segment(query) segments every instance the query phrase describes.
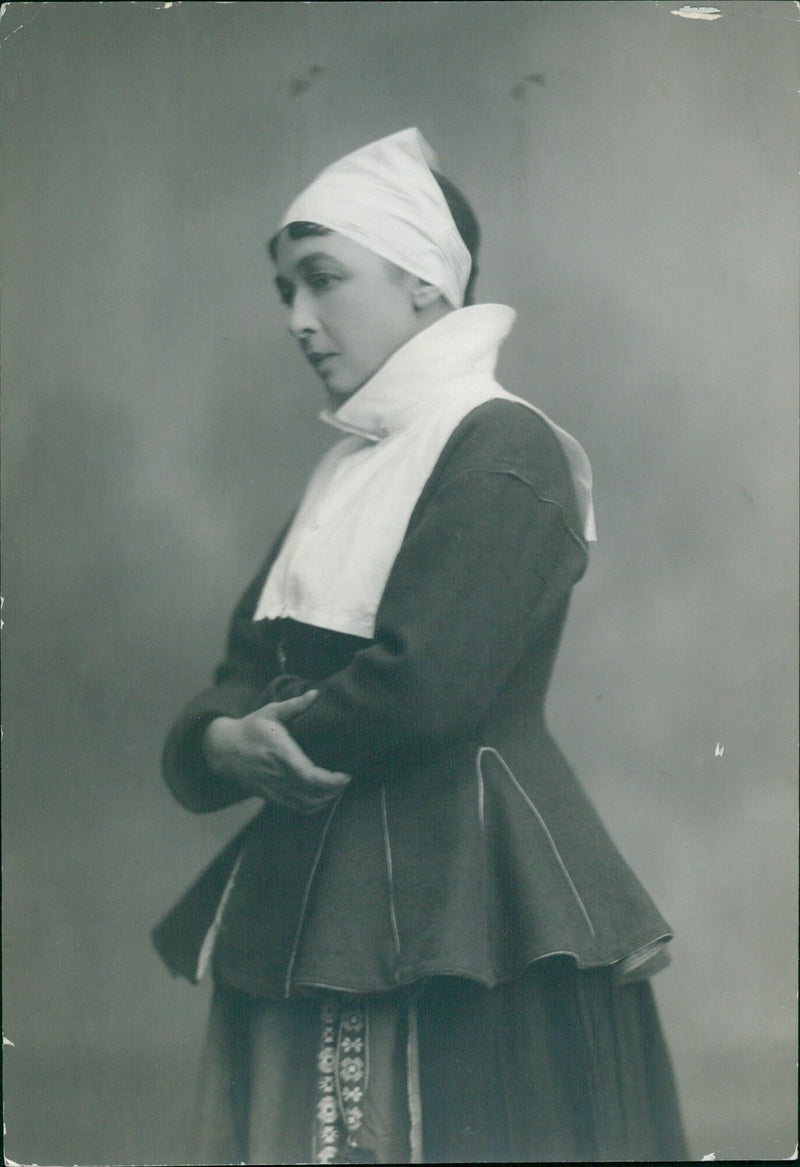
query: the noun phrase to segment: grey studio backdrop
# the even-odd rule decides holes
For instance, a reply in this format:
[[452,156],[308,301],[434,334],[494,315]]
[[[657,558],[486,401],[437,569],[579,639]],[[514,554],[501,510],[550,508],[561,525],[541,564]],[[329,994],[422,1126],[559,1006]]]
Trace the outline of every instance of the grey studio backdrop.
[[796,99],[800,9],[788,2],[720,2],[715,21],[678,14],[678,3],[8,4],[0,20],[3,141],[2,328],[4,540],[4,1032],[6,1154],[20,1164],[181,1163],[210,989],[172,980],[149,946],[148,929],[253,808],[195,818],[173,803],[159,777],[159,749],[171,716],[206,681],[222,647],[229,612],[331,437],[316,420],[321,388],[293,348],[273,288],[264,244],[287,200],[328,160],[395,129],[418,124],[474,203],[485,232],[478,299],[511,303],[520,315],[501,362],[501,380],[579,436],[593,460],[600,541],[575,599],[549,702],[551,726],[626,855],[676,930],[672,966],[654,982],[677,1071],[694,1156],[787,1158],[795,1150],[796,550]]

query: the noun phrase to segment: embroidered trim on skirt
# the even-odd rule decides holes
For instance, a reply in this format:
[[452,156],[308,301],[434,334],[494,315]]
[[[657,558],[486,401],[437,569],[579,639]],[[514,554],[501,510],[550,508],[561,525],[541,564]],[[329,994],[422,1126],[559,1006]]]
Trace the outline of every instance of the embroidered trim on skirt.
[[673,1075],[648,980],[618,987],[609,969],[578,971],[571,959],[557,957],[533,964],[522,978],[490,989],[459,978],[436,977],[410,991],[362,996],[329,993],[283,1001],[258,998],[216,985],[201,1073],[191,1163],[211,1163],[643,1161],[687,1159]]

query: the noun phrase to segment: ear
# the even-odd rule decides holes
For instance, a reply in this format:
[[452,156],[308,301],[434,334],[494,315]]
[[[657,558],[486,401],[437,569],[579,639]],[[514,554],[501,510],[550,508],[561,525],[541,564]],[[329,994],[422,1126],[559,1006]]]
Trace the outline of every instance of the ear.
[[441,290],[418,277],[412,290],[412,298],[414,307],[417,312],[422,311],[434,305],[441,297]]

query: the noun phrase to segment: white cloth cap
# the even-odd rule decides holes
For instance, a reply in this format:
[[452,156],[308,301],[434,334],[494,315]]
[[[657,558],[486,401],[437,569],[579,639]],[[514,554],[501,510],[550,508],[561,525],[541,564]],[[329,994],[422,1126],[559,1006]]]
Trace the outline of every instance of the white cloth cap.
[[327,167],[291,204],[281,220],[280,229],[295,221],[312,222],[340,233],[441,290],[445,299],[454,307],[461,307],[471,268],[471,258],[431,168],[439,168],[435,153],[417,128],[409,128],[364,146]]

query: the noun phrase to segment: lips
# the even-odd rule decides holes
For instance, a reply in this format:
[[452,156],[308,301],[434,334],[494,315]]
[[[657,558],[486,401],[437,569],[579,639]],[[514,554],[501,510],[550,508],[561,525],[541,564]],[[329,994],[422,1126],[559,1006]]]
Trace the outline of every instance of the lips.
[[337,354],[333,352],[322,353],[312,352],[308,352],[306,355],[311,364],[316,368],[320,367],[322,363],[332,357],[336,356]]

